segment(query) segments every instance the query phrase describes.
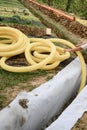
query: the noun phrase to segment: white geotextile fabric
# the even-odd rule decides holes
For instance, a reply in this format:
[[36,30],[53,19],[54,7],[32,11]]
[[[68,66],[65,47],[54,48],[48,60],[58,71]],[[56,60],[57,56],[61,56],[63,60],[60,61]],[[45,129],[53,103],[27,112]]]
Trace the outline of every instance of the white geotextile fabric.
[[[28,93],[24,92],[20,93],[9,106],[0,111],[0,130],[39,130],[44,127],[45,127],[48,122],[55,114],[59,113],[64,105],[72,96],[76,90],[77,90],[80,83],[81,70],[81,66],[79,61],[80,60],[76,59],[73,61],[68,65],[61,71],[49,81],[43,84],[39,87],[32,91]],[[19,103],[20,98],[22,101],[23,99],[26,100],[27,98],[26,108],[23,108]],[[52,129],[55,130],[61,130],[59,129]]]
[[87,111],[87,84],[86,86],[75,99],[71,104],[72,105],[67,106],[69,107],[65,109],[65,110],[54,123],[53,123],[45,130],[72,130],[70,129],[74,126],[78,119],[82,116],[85,111]]

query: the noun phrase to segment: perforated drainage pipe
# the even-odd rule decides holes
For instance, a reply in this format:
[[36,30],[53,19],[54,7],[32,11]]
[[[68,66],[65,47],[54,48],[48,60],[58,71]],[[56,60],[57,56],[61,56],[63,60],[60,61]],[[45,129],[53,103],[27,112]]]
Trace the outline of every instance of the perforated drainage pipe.
[[59,112],[61,111],[64,105],[72,96],[74,92],[76,92],[80,83],[81,67],[78,58],[73,61],[55,76],[52,79],[31,92],[28,93],[24,92],[20,93],[9,106],[0,111],[0,130],[40,130],[45,127],[49,120]]

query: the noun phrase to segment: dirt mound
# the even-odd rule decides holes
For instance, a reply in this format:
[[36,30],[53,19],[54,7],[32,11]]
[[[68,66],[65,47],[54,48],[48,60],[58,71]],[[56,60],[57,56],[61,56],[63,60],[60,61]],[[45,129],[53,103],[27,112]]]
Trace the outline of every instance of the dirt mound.
[[76,21],[71,21],[67,19],[62,16],[60,16],[51,12],[50,13],[48,9],[48,13],[45,13],[45,12],[41,10],[41,11],[47,15],[55,21],[60,23],[60,24],[64,26],[70,31],[75,34],[80,36],[82,38],[87,38],[87,27],[83,25]]
[[87,27],[83,25],[76,21],[72,21],[63,16],[61,16],[56,13],[55,12],[55,11],[50,10],[52,9],[48,9],[51,7],[46,8],[48,7],[44,8],[40,5],[38,4],[37,4],[27,1],[23,1],[25,0],[21,1],[24,2],[22,3],[28,7],[33,7],[35,9],[40,11],[49,17],[53,20],[59,23],[67,28],[67,30],[68,30],[73,33],[80,36],[82,38],[83,38],[87,39]]
[[[64,19],[66,18],[60,17],[54,17],[53,15],[53,19],[58,22],[62,25],[64,26],[70,31],[75,34],[80,36],[82,38],[87,38],[87,27],[83,25],[76,21],[71,21]],[[51,16],[51,18],[52,18],[52,17]]]
[[[33,27],[23,26],[25,25],[12,24],[14,25],[9,25],[11,27],[13,27],[18,29],[28,36],[35,36],[33,37],[37,36],[35,37],[41,37],[45,35],[45,29],[43,28]],[[8,25],[4,24],[0,24],[0,26],[8,26]]]

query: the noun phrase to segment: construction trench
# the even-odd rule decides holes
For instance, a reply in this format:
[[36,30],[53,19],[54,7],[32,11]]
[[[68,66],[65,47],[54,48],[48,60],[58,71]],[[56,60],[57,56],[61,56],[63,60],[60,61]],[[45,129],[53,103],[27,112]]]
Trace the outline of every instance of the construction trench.
[[[18,95],[8,106],[0,111],[0,130],[22,130],[40,130],[44,129],[49,130],[71,130],[72,128],[80,117],[82,116],[85,111],[87,111],[87,103],[85,99],[87,98],[87,85],[80,93],[72,104],[60,115],[61,111],[62,111],[66,103],[78,92],[81,80],[81,65],[78,57],[71,62],[62,70],[50,80],[32,91],[28,93],[27,92],[23,92]],[[59,30],[59,28],[52,28],[52,30],[57,33],[56,34],[58,37],[66,39],[72,42],[79,43],[83,45],[81,46],[83,49],[87,49],[87,27],[86,27],[75,21],[75,19],[70,20],[65,17],[61,17],[57,19],[57,15],[53,12],[53,13],[40,7],[35,4],[34,4],[32,0],[22,0],[23,4],[27,5],[32,12],[37,15],[35,9],[39,9],[37,11],[45,12],[45,14],[50,16],[51,18],[55,19],[55,21],[65,25],[64,30]],[[47,26],[50,27],[54,27],[52,24],[47,22],[45,18],[44,21],[39,12],[40,20],[42,19],[43,23]],[[65,36],[65,27],[72,27],[71,28],[75,27],[74,29],[72,29],[68,28],[68,29],[67,33],[70,34]],[[51,126],[49,126],[53,121],[54,120],[52,119],[56,117],[56,114],[58,119],[54,122]],[[74,120],[72,116],[73,111],[76,114],[74,118]],[[76,110],[78,107],[79,107],[79,109],[77,113]],[[78,24],[78,26],[73,26],[74,24]],[[78,37],[74,35],[79,34]],[[75,41],[72,40],[76,37]],[[61,19],[63,19],[63,22],[61,22]],[[82,101],[84,105],[80,105],[82,104]],[[86,82],[85,86],[87,83],[87,80]],[[79,25],[79,28],[75,28],[78,27]],[[60,114],[59,119],[58,117]],[[71,33],[74,32],[74,34]],[[60,19],[59,21],[57,20]],[[72,37],[69,36],[71,35]],[[70,124],[69,122],[70,119]],[[4,120],[4,125],[3,123]]]

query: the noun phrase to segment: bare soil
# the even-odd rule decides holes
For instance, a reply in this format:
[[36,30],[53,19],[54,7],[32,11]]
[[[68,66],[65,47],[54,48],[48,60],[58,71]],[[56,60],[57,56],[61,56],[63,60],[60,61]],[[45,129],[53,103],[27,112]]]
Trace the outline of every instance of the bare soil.
[[4,24],[0,24],[0,26],[8,26],[16,28],[23,32],[25,35],[30,36],[41,37],[45,35],[45,28],[44,28],[34,27],[36,26],[32,27],[27,26],[16,24],[9,25],[7,24],[8,25]]
[[84,113],[80,119],[79,118],[77,122],[71,130],[87,130],[87,112],[84,112]]

